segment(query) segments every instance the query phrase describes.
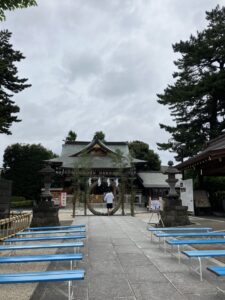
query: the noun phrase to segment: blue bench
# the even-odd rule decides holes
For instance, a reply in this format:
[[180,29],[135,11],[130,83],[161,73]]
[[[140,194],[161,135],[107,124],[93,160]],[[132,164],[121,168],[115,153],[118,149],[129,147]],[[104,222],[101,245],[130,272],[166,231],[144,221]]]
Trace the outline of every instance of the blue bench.
[[159,238],[159,245],[160,243],[160,238],[164,238],[164,250],[166,247],[166,238],[175,237],[209,237],[224,237],[225,239],[225,232],[215,232],[197,233],[194,232],[190,233],[171,233],[155,232],[154,235]]
[[34,227],[23,229],[26,231],[34,231],[38,230],[36,231],[42,230],[40,231],[47,230],[58,230],[70,228],[81,228],[86,226],[84,224],[80,224],[80,225],[63,226],[52,226],[38,227]]
[[151,232],[151,241],[152,239],[152,233],[155,232],[178,232],[183,231],[181,232],[192,231],[206,231],[208,232],[213,230],[213,228],[209,227],[191,227],[193,228],[189,227],[163,227],[159,228],[149,227],[148,230],[149,231]]
[[8,243],[8,242],[12,243],[17,242],[23,242],[40,241],[44,241],[59,240],[76,239],[83,239],[87,237],[84,235],[69,235],[67,236],[58,236],[44,237],[20,238],[9,238],[4,240],[4,242]]
[[151,231],[210,231],[214,229],[210,227],[163,227],[159,228],[149,227],[148,230]]
[[53,231],[55,230],[51,231],[36,231],[32,232],[28,231],[24,232],[19,232],[15,235],[23,236],[21,235],[36,235],[41,234],[39,235],[46,234],[51,234],[72,233],[83,233],[87,231],[84,229],[75,229],[69,230],[69,229],[67,230],[61,230]]
[[212,272],[218,276],[225,276],[225,266],[210,266],[212,267],[207,267],[208,270]]
[[[200,279],[202,282],[202,264],[201,259],[204,258],[217,257],[221,256],[225,256],[225,250],[195,250],[191,251],[182,251],[182,253],[188,257],[189,257],[190,261],[192,258],[197,258],[199,262],[199,266],[196,268],[192,267],[192,268],[196,273],[200,275]],[[190,266],[192,266],[191,262],[190,262]]]
[[21,284],[39,282],[49,282],[64,281],[68,281],[68,300],[72,300],[73,296],[72,281],[77,280],[82,280],[84,279],[85,271],[81,269],[82,270],[60,270],[56,271],[40,272],[18,273],[0,274],[0,284],[15,284],[19,283]]
[[179,240],[175,239],[173,240],[167,240],[166,243],[170,245],[171,245],[171,254],[173,254],[173,246],[177,246],[178,256],[179,264],[180,262],[180,255],[181,251],[180,250],[180,246],[185,245],[205,244],[225,244],[225,239],[201,239],[183,240]]
[[68,248],[73,247],[71,248],[83,247],[84,245],[84,243],[82,242],[78,242],[76,243],[69,243],[51,244],[42,244],[24,245],[4,246],[0,246],[0,251],[7,251],[24,250],[43,249],[56,248]]
[[81,260],[83,257],[84,256],[80,253],[72,253],[70,254],[49,254],[37,255],[17,256],[1,256],[0,259],[0,264],[7,263],[26,263],[43,262],[62,261],[70,261],[70,267],[72,271],[73,265],[73,261]]

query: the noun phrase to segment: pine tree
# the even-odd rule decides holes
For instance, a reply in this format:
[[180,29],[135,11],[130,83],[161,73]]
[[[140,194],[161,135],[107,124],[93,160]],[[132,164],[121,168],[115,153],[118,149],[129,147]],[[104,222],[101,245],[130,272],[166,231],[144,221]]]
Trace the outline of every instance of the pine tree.
[[3,30],[5,31],[0,31],[0,133],[11,134],[9,129],[13,122],[18,122],[20,121],[15,114],[19,112],[19,107],[11,100],[14,94],[18,93],[22,91],[26,88],[32,85],[24,83],[28,80],[23,78],[21,79],[17,76],[18,71],[15,63],[19,62],[20,60],[25,58],[20,51],[13,50],[12,46],[9,42],[11,34],[8,30]]
[[37,5],[36,1],[34,0],[1,0],[0,3],[0,21],[5,20],[5,11],[8,10],[13,10],[19,8],[25,8],[31,6],[33,6]]
[[72,142],[76,141],[77,135],[74,131],[70,130],[68,133],[67,137],[66,138],[66,142]]
[[[174,151],[178,153],[177,160],[181,160],[184,157],[191,157],[200,151],[206,141],[221,134],[225,127],[225,25],[225,7],[218,6],[210,12],[206,12],[206,19],[209,25],[201,32],[197,32],[196,36],[191,35],[189,41],[181,41],[172,46],[175,53],[180,53],[181,57],[174,63],[179,70],[173,74],[175,81],[174,85],[168,85],[163,94],[158,94],[158,102],[169,107],[172,117],[176,124],[175,126],[169,126],[165,124],[160,124],[160,127],[164,129],[171,134],[171,139],[166,143],[158,143],[159,149]],[[183,157],[180,156],[179,147],[182,143],[186,145],[182,153]]]
[[133,142],[129,142],[129,149],[133,157],[137,159],[143,160],[147,161],[146,162],[145,166],[141,166],[141,170],[160,170],[161,162],[157,153],[156,154],[153,150],[149,149],[149,145],[141,141],[131,141]]
[[100,141],[105,142],[105,133],[102,131],[97,131],[96,133],[95,131],[94,137],[98,138]]

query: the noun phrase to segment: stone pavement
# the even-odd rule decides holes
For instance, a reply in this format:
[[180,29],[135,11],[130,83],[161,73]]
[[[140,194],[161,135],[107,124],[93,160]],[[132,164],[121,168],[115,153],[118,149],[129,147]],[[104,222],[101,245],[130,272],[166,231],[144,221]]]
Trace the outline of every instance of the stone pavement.
[[[81,282],[74,282],[74,292],[76,300],[165,300],[214,300],[225,299],[225,294],[220,291],[220,289],[225,290],[225,279],[220,279],[206,270],[204,265],[216,265],[213,261],[204,261],[203,281],[199,282],[199,276],[189,269],[188,264],[188,259],[183,257],[180,265],[177,258],[172,256],[159,247],[156,241],[150,242],[149,233],[146,229],[146,221],[140,216],[135,217],[125,216],[112,216],[108,217],[96,216],[76,217],[74,224],[86,223],[87,227],[87,238],[83,252],[85,259],[77,264],[77,268],[84,268],[86,272],[85,280]],[[66,283],[50,283],[46,284],[39,284],[30,300],[61,300],[66,299],[67,287]],[[53,263],[49,265],[49,269],[64,268],[68,268],[68,263],[62,264]],[[201,226],[201,219],[197,224]]]

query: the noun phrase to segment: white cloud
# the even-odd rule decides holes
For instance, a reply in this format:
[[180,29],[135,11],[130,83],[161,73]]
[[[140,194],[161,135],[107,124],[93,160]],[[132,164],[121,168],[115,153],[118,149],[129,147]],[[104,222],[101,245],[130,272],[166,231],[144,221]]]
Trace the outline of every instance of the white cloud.
[[22,51],[26,59],[18,64],[19,72],[21,77],[29,78],[32,87],[15,96],[14,99],[21,109],[19,116],[23,121],[12,126],[12,136],[0,135],[1,145],[0,154],[1,158],[7,145],[18,142],[29,143],[40,143],[60,154],[62,141],[70,129],[76,131],[80,140],[91,140],[95,131],[104,130],[107,140],[141,140],[149,144],[151,148],[158,152],[164,164],[173,156],[168,153],[157,151],[156,142],[165,142],[168,138],[168,134],[159,128],[159,123],[172,123],[171,119],[167,108],[157,103],[156,93],[161,93],[172,80],[172,74],[175,69],[173,62],[176,58],[171,45],[182,40],[188,39],[190,34],[202,29],[206,26],[205,11],[210,10],[218,4],[225,4],[225,0],[191,0],[187,1],[173,0],[85,0],[63,0],[37,1],[39,6],[7,13],[7,21],[0,23],[1,28],[7,28],[13,32],[12,41],[15,49]]

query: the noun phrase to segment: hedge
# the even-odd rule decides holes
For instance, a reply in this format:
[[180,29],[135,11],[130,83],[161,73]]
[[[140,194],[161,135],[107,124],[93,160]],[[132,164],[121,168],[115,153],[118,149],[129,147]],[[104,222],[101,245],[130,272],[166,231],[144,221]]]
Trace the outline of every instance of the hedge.
[[10,200],[11,204],[13,202],[17,202],[26,201],[26,198],[21,196],[12,196]]
[[33,201],[31,200],[25,200],[23,201],[11,202],[11,208],[26,207],[32,207],[33,205]]

